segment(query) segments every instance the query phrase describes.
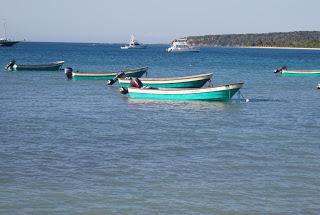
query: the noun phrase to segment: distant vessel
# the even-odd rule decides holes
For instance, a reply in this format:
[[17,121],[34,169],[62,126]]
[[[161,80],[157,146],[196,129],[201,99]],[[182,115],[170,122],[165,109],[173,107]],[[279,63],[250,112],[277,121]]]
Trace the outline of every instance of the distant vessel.
[[0,38],[0,46],[4,46],[8,47],[12,46],[17,43],[19,42],[17,41],[12,41],[5,38]]
[[142,49],[146,48],[146,46],[140,43],[135,39],[134,35],[131,35],[131,38],[129,44],[126,46],[121,47],[121,49]]
[[8,39],[6,33],[7,35],[6,30],[6,24],[4,21],[4,37],[2,38],[0,38],[0,46],[5,46],[7,47],[12,46],[17,43],[19,42],[17,41],[13,41]]
[[181,38],[173,41],[171,45],[167,50],[167,52],[198,52],[200,51],[199,48],[193,46],[189,44],[188,43],[186,38]]
[[320,70],[287,70],[289,69],[285,66],[281,67],[275,70],[274,73],[279,73],[283,75],[284,76],[320,76]]

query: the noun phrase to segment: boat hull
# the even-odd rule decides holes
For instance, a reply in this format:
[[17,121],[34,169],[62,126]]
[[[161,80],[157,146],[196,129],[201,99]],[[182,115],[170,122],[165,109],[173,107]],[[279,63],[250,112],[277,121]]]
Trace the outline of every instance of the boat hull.
[[[198,88],[202,87],[205,83],[211,79],[212,75],[212,73],[207,73],[209,74],[204,74],[192,76],[179,77],[173,78],[143,78],[139,80],[143,83],[143,86],[146,86],[156,88]],[[119,86],[121,87],[128,88],[130,84],[130,80],[126,79],[119,79]]]
[[73,79],[76,80],[111,80],[116,77],[116,73],[114,74],[85,74],[73,73],[72,76]]
[[200,49],[195,48],[185,49],[175,49],[169,48],[168,47],[167,52],[171,53],[170,52],[174,53],[185,52],[200,52]]
[[119,47],[122,49],[144,49],[147,47],[144,45],[140,45],[138,46],[129,46]]
[[[73,72],[72,74],[72,78],[76,80],[104,80],[106,81],[114,79],[119,73],[117,72],[99,73],[87,73],[77,72]],[[141,68],[132,70],[124,70],[126,77],[133,77],[140,78],[148,69],[148,67],[143,67],[145,68]]]
[[17,41],[0,41],[0,46],[5,47],[10,47],[16,44],[17,43],[19,42]]
[[225,101],[231,99],[236,92],[242,87],[243,83],[236,83],[238,84],[233,84],[222,86],[216,87],[212,87],[197,89],[162,89],[132,88],[128,88],[128,92],[130,97],[136,99],[143,99],[166,100],[173,100],[190,101],[194,100],[209,101]]
[[64,63],[64,61],[59,61],[61,62],[57,62],[48,64],[28,65],[21,65],[17,64],[7,69],[7,70],[12,71],[55,71],[59,70]]
[[284,76],[320,76],[320,70],[309,70],[293,71],[287,70],[289,71],[282,71],[281,75],[282,74]]

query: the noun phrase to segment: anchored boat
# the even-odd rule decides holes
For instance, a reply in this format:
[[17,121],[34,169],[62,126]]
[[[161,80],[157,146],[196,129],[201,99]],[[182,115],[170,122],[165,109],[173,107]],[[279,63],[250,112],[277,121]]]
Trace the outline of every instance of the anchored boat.
[[142,49],[146,48],[146,46],[140,43],[135,39],[134,35],[131,35],[131,39],[130,40],[129,45],[121,47],[121,49]]
[[14,45],[15,44],[19,42],[17,41],[13,41],[6,38],[0,38],[0,46],[2,46],[9,47]]
[[126,69],[119,72],[103,72],[105,73],[99,72],[73,72],[72,70],[66,71],[66,74],[68,78],[72,78],[78,80],[114,80],[115,78],[120,76],[120,74],[124,74],[126,78],[127,77],[136,77],[138,78],[142,76],[148,69],[148,67],[141,67],[143,68],[133,69]]
[[17,61],[13,60],[8,64],[6,65],[5,69],[9,71],[55,71],[59,70],[64,63],[64,61],[60,61],[44,64],[16,64],[16,62]]
[[7,35],[6,22],[4,22],[4,37],[2,38],[0,38],[0,46],[6,47],[10,47],[19,42],[20,41],[14,41],[7,38]]
[[320,70],[285,70],[284,72],[283,70],[281,74],[284,76],[320,76]]
[[186,38],[181,38],[173,41],[171,45],[167,50],[167,52],[199,52],[200,50],[200,49],[189,44],[188,43]]
[[152,88],[144,87],[140,88],[136,87],[130,87],[127,89],[128,93],[131,98],[140,99],[146,99],[169,100],[192,100],[215,101],[225,101],[231,99],[236,92],[242,87],[243,83],[235,83],[221,86],[202,88],[197,89],[181,88]]
[[274,73],[280,73],[284,76],[320,76],[320,70],[288,70],[286,66],[282,66],[284,67],[279,68],[274,71]]
[[[202,87],[205,83],[211,79],[212,75],[212,73],[208,73],[206,74],[201,74],[197,75],[180,77],[160,78],[140,78],[141,83],[142,82],[143,86],[147,86],[155,88],[198,88]],[[121,87],[128,88],[131,80],[127,78],[119,78],[118,80],[120,88]]]

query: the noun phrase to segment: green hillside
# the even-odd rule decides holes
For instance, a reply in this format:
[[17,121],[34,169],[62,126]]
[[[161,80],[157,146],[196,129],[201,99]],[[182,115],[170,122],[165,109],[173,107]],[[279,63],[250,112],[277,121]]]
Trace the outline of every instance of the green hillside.
[[273,33],[251,34],[237,34],[215,35],[195,36],[191,36],[187,37],[189,43],[195,45],[201,46],[230,47],[288,47],[311,48],[320,48],[320,31],[296,31],[294,32],[283,32]]

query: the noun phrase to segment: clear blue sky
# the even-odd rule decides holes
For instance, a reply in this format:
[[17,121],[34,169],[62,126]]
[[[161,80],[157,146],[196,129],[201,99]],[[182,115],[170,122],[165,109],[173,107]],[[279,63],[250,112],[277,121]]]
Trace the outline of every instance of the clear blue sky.
[[[53,41],[76,42],[92,42],[121,43],[128,42],[131,34],[135,34],[138,40],[144,43],[168,43],[175,38],[185,36],[196,35],[236,33],[252,33],[307,30],[320,30],[320,0],[197,0],[157,0],[66,0],[0,0],[0,21],[6,19],[9,38],[21,40],[25,39],[29,41]],[[2,35],[3,29],[2,24],[0,30]]]

